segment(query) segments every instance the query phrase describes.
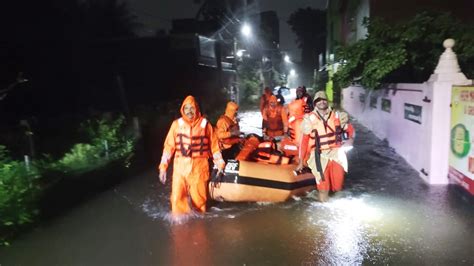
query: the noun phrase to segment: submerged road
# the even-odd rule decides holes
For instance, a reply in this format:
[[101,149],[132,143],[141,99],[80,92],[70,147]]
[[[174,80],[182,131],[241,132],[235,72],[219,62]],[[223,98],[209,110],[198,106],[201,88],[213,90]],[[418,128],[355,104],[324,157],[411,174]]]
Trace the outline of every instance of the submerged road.
[[[258,203],[215,203],[208,213],[179,225],[172,225],[168,220],[170,185],[159,185],[157,174],[152,170],[132,178],[113,188],[85,202],[76,208],[14,240],[10,247],[0,249],[0,265],[225,265],[359,265],[363,264],[406,265],[474,265],[474,199],[455,186],[428,186],[409,165],[388,146],[355,121],[357,134],[353,150],[349,154],[349,168],[344,191],[332,197],[328,202],[323,204],[316,201],[317,192],[313,192],[307,196],[276,204]],[[260,133],[260,115],[256,112],[248,112],[240,114],[243,131],[250,133]]]

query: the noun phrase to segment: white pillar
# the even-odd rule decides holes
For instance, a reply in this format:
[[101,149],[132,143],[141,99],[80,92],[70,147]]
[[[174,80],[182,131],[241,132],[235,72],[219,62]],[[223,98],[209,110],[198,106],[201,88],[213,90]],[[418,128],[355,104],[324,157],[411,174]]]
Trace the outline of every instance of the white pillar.
[[447,39],[442,43],[446,49],[440,57],[438,64],[434,72],[430,77],[427,83],[429,90],[429,96],[431,96],[432,109],[431,118],[429,147],[426,147],[428,152],[429,160],[428,178],[424,177],[430,184],[448,184],[449,154],[450,128],[450,122],[451,110],[450,108],[452,85],[468,85],[472,84],[472,80],[468,80],[465,75],[461,72],[456,55],[452,49],[455,43],[454,39]]

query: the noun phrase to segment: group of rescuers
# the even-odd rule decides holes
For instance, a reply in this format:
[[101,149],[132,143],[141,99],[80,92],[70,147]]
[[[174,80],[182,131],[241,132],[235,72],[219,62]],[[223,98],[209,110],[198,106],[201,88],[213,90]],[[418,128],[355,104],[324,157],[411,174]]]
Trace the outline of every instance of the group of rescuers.
[[[158,168],[160,181],[165,184],[167,177],[167,169],[172,158],[174,158],[170,201],[173,216],[178,216],[190,213],[193,209],[199,212],[206,212],[207,186],[210,177],[209,158],[213,158],[213,162],[219,173],[223,173],[225,166],[225,158],[247,159],[249,145],[253,149],[269,143],[276,143],[275,138],[280,140],[278,147],[280,160],[287,155],[298,162],[295,172],[300,173],[306,170],[312,172],[316,179],[319,201],[327,201],[329,192],[337,192],[343,188],[344,176],[348,166],[347,159],[345,152],[352,146],[354,135],[354,128],[349,122],[347,113],[333,110],[329,105],[327,95],[323,90],[315,93],[313,102],[305,87],[298,87],[296,91],[297,98],[286,106],[281,105],[268,86],[260,99],[260,110],[263,118],[262,129],[264,141],[255,141],[256,137],[250,138],[242,138],[237,117],[238,105],[234,102],[228,102],[224,113],[218,120],[214,129],[210,123],[201,113],[198,104],[193,96],[186,96],[180,108],[181,117],[173,121],[165,140],[161,160]],[[318,169],[315,156],[319,157],[320,164]]]

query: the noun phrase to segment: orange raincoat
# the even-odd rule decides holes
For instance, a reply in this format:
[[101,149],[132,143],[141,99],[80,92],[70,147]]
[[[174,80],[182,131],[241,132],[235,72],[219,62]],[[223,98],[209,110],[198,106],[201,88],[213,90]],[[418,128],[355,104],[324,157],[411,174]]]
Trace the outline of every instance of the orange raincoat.
[[278,102],[276,96],[272,95],[269,100],[269,104],[264,108],[262,116],[263,116],[263,133],[270,137],[281,136],[288,131],[288,123],[287,112],[283,106],[277,104]]
[[[206,189],[209,176],[209,165],[208,161],[209,157],[213,156],[214,162],[222,171],[225,165],[220,152],[217,138],[210,123],[201,114],[198,106],[193,96],[187,96],[183,102],[180,110],[182,117],[174,121],[171,126],[164,143],[163,153],[159,167],[159,171],[166,171],[172,155],[174,158],[172,184],[172,190],[170,200],[173,214],[183,214],[191,212],[191,207],[188,201],[188,195],[190,196],[192,206],[200,212],[206,212],[207,193]],[[196,113],[192,121],[184,114],[184,107],[188,104],[194,106]]]
[[288,105],[289,115],[288,122],[288,126],[290,137],[295,143],[299,143],[301,139],[301,124],[303,120],[305,108],[306,105],[303,99],[297,99],[293,101]]
[[262,115],[263,113],[263,111],[267,106],[269,102],[270,97],[273,95],[271,89],[269,87],[265,87],[264,92],[260,99],[260,111]]
[[299,150],[299,144],[301,140],[301,125],[303,121],[305,107],[305,103],[303,99],[296,99],[289,104],[288,105],[288,109],[289,113],[288,124],[289,138],[285,138],[281,140],[280,146],[280,150],[284,152],[288,156],[292,155],[298,158]]
[[224,115],[221,115],[216,124],[216,133],[219,140],[219,143],[221,150],[229,149],[235,144],[240,143],[240,137],[231,134],[233,130],[240,130],[239,125],[236,118],[236,114],[238,109],[238,105],[234,102],[230,101],[232,102],[228,102]]

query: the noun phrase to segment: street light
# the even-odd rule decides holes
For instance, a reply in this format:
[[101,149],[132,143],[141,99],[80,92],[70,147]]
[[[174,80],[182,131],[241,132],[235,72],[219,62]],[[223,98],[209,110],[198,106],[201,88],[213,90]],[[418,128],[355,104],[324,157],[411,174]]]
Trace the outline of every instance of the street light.
[[287,55],[284,56],[284,60],[286,63],[290,63],[291,61],[290,62],[290,57]]
[[246,50],[241,49],[236,52],[237,57],[242,57],[243,56],[243,52]]
[[296,71],[293,69],[290,70],[290,75],[293,76],[297,75],[296,74]]
[[241,29],[241,33],[246,37],[247,37],[247,38],[251,36],[252,32],[252,30],[250,26],[246,23],[244,23]]

